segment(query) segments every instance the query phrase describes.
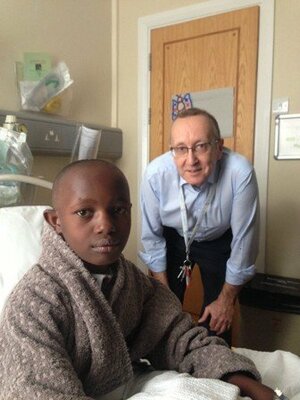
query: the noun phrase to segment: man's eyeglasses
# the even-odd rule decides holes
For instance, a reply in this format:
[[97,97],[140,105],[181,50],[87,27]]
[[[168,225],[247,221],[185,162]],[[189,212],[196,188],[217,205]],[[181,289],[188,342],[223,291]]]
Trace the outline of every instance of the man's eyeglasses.
[[209,149],[212,146],[220,140],[215,140],[211,142],[200,142],[191,147],[183,146],[170,147],[171,152],[174,157],[180,157],[187,156],[189,150],[190,150],[197,156],[206,153]]

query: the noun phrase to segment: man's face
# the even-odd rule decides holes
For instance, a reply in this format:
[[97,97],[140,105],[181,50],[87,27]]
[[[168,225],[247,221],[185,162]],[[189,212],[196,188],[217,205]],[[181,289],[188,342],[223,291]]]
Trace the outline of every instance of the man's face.
[[191,150],[190,149],[186,155],[175,156],[174,159],[179,173],[185,181],[192,185],[199,186],[207,180],[215,165],[216,161],[220,159],[222,155],[223,143],[222,139],[216,142],[211,133],[209,121],[206,116],[189,116],[191,117],[179,118],[173,123],[171,134],[171,147],[193,147],[198,144],[203,143],[209,143],[206,147],[206,151],[201,154]]
[[106,266],[115,262],[119,257],[126,244],[129,235],[131,223],[130,211],[131,207],[128,188],[124,180],[114,173],[112,175],[110,169],[90,167],[83,176],[82,170],[77,170],[69,173],[63,181],[62,187],[59,192],[59,200],[56,209],[57,220],[55,226],[57,233],[61,234],[72,250],[84,261],[95,266]]

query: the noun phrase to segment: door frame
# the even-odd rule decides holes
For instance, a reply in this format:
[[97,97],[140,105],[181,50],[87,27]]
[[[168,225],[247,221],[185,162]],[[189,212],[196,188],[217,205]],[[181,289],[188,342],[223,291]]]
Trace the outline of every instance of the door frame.
[[[145,169],[149,161],[149,136],[150,132],[148,123],[150,103],[150,81],[149,62],[151,30],[166,26],[233,11],[258,5],[260,9],[259,26],[259,39],[255,122],[254,157],[254,165],[257,175],[259,190],[261,211],[260,216],[260,253],[256,264],[259,272],[264,272],[265,268],[266,217],[267,195],[268,168],[270,137],[272,92],[274,21],[275,0],[209,0],[204,2],[139,18],[138,23],[138,133],[138,159],[137,192],[139,197],[141,180]],[[138,207],[137,220],[137,237],[141,237],[141,216],[140,207]],[[138,259],[138,264],[142,269],[146,268]],[[140,243],[137,243],[137,251],[140,251]],[[138,197],[138,205],[140,201]]]

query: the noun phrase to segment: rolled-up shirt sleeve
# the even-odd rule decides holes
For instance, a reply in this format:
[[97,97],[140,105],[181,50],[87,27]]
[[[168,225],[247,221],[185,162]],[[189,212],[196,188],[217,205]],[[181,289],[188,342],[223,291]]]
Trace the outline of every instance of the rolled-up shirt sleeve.
[[255,273],[255,262],[258,253],[259,233],[259,202],[257,182],[253,168],[250,172],[241,177],[240,173],[237,180],[232,182],[234,190],[231,219],[231,226],[233,237],[231,245],[231,255],[227,262],[226,279],[227,283],[235,285],[242,285],[252,278]]

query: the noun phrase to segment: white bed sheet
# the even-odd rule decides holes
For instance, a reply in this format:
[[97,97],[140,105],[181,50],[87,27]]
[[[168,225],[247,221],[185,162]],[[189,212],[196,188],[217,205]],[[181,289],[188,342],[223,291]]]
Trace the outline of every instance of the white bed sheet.
[[[97,400],[180,400],[252,400],[247,397],[240,397],[238,387],[218,380],[210,379],[196,379],[187,374],[178,374],[173,371],[156,371],[145,374],[137,374],[132,381],[125,385],[106,395],[97,397]],[[261,374],[263,383],[274,389],[278,387],[290,400],[300,400],[300,358],[289,352],[284,351],[266,352],[258,351],[242,348],[236,348],[233,350],[248,357],[254,361]]]

